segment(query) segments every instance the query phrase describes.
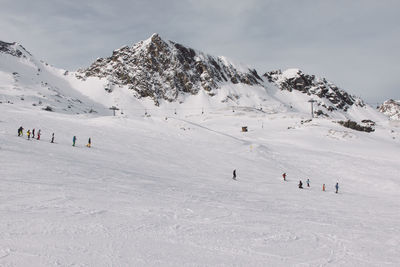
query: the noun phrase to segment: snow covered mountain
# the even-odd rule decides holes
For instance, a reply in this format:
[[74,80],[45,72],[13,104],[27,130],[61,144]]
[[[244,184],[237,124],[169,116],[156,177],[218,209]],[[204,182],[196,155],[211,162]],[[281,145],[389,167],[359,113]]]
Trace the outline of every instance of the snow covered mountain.
[[400,120],[400,102],[398,99],[397,101],[392,99],[386,101],[379,107],[379,111],[388,116],[390,119],[395,120]]
[[[165,100],[169,102],[184,102],[187,96],[206,93],[210,99],[214,97],[219,101],[209,100],[213,102],[220,102],[238,106],[244,104],[250,106],[272,110],[279,106],[278,110],[290,110],[302,112],[307,112],[309,108],[308,100],[316,101],[314,116],[339,117],[349,117],[348,109],[357,110],[368,109],[361,99],[349,94],[324,78],[317,78],[312,75],[308,75],[297,69],[290,69],[283,72],[279,71],[266,72],[261,78],[256,70],[239,64],[235,64],[223,57],[214,57],[171,41],[165,41],[157,34],[153,34],[149,39],[140,42],[130,47],[126,46],[114,51],[111,57],[98,59],[88,68],[79,70],[76,74],[77,77],[84,80],[96,77],[104,80],[104,89],[110,93],[120,86],[131,90],[136,98],[146,97],[152,99],[158,106]],[[279,91],[302,92],[306,97],[300,96],[295,93],[288,95]],[[256,93],[257,97],[248,97]],[[238,92],[237,88],[242,88]]]
[[362,100],[352,96],[325,79],[306,74],[296,69],[267,72],[261,78],[255,69],[237,64],[223,57],[215,57],[171,41],[165,41],[156,33],[149,38],[130,47],[126,46],[114,51],[111,57],[98,59],[90,67],[71,72],[55,68],[42,61],[35,60],[34,56],[18,44],[1,42],[0,47],[1,64],[0,68],[3,85],[7,90],[2,94],[3,102],[25,101],[25,105],[32,105],[39,108],[67,113],[76,113],[99,112],[106,115],[108,107],[115,106],[127,114],[137,114],[138,110],[154,109],[154,104],[170,110],[193,108],[199,110],[225,108],[249,108],[266,112],[299,112],[305,115],[310,113],[309,100],[315,101],[314,116],[329,117],[335,119],[377,119],[377,113],[370,107],[364,104]]
[[175,101],[181,92],[193,94],[197,94],[201,90],[205,90],[210,96],[215,95],[215,89],[220,88],[220,83],[229,82],[233,84],[238,84],[257,85],[262,83],[262,80],[254,69],[235,66],[223,57],[214,57],[192,49],[171,41],[165,41],[157,34],[153,34],[148,40],[142,41],[130,47],[126,46],[114,51],[111,57],[105,58],[100,58],[87,69],[80,70],[77,75],[81,78],[88,77],[105,77],[109,82],[107,89],[112,91],[114,85],[126,85],[131,89],[137,92],[137,96],[144,97],[151,97],[157,104],[161,98],[170,101]]

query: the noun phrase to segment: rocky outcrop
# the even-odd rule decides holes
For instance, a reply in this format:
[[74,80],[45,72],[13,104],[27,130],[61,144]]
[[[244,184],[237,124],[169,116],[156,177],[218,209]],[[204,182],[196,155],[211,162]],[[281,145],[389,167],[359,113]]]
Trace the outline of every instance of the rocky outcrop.
[[389,117],[390,119],[395,120],[400,120],[400,101],[396,101],[396,100],[391,99],[386,101],[379,107],[379,109],[378,110]]
[[371,133],[369,132],[373,132],[376,130],[371,126],[375,125],[375,123],[369,120],[363,120],[368,122],[361,122],[366,125],[361,125],[354,121],[348,120],[346,121],[338,121],[338,123],[347,128],[353,129],[354,130],[366,132]]
[[215,57],[205,54],[171,41],[165,41],[157,34],[153,34],[148,40],[142,41],[130,47],[126,46],[114,51],[111,57],[97,59],[89,68],[78,71],[77,78],[94,77],[107,78],[109,82],[105,89],[112,92],[114,86],[127,86],[136,92],[138,97],[150,97],[154,99],[157,105],[159,99],[164,99],[170,101],[175,101],[181,93],[196,94],[201,90],[204,90],[212,96],[215,89],[219,88],[221,83],[228,82],[235,84],[242,83],[250,85],[262,84],[262,80],[255,70],[247,69],[244,71],[240,71],[232,64],[223,58],[219,57]]
[[[308,75],[297,69],[289,69],[283,72],[279,70],[268,72],[263,75],[269,82],[274,84],[282,90],[292,91],[296,90],[311,96],[313,95],[317,97],[317,105],[320,105],[330,111],[337,110],[337,109],[345,111],[352,105],[361,106],[361,107],[365,105],[362,100],[352,96],[324,78],[319,78],[312,75]],[[321,101],[321,99],[325,99],[329,100],[329,104],[325,101]]]

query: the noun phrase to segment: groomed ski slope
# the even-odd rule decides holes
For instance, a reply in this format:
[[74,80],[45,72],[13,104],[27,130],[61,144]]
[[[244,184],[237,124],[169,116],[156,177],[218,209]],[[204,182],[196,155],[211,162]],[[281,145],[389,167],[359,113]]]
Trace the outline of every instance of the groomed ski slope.
[[[167,116],[104,116],[59,114],[2,103],[0,110],[0,266],[400,266],[400,153],[399,136],[389,131],[389,126],[380,124],[372,135],[344,128],[326,119],[315,119],[311,122],[301,124],[302,116],[291,112],[271,114],[243,109],[233,112],[229,109],[206,111],[202,115],[181,112]],[[17,128],[22,125],[26,129],[42,129],[42,141],[26,140],[26,135],[17,138]],[[296,187],[300,178],[304,182],[309,177],[312,187],[301,190]],[[233,168],[237,170],[238,181],[231,180]],[[336,180],[340,184],[339,194],[333,193]],[[78,138],[77,147],[72,147],[72,138],[75,134]],[[88,137],[92,137],[92,148],[85,147]],[[51,132],[55,133],[55,144],[49,143]],[[249,132],[241,133],[241,126],[249,126]],[[282,181],[282,172],[288,173],[286,182]],[[323,182],[327,187],[326,193],[321,191]]]

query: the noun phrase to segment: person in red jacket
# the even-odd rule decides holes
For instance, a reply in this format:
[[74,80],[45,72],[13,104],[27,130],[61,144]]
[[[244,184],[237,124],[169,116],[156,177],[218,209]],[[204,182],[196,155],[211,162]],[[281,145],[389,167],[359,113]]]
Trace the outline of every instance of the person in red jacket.
[[283,173],[282,176],[284,181],[286,181],[286,173]]

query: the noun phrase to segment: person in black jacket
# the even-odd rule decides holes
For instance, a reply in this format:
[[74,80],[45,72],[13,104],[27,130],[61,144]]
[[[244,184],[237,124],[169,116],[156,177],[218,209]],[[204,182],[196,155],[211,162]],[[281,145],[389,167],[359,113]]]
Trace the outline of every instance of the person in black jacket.
[[22,126],[18,128],[18,136],[22,136],[23,135],[23,131],[24,129]]

